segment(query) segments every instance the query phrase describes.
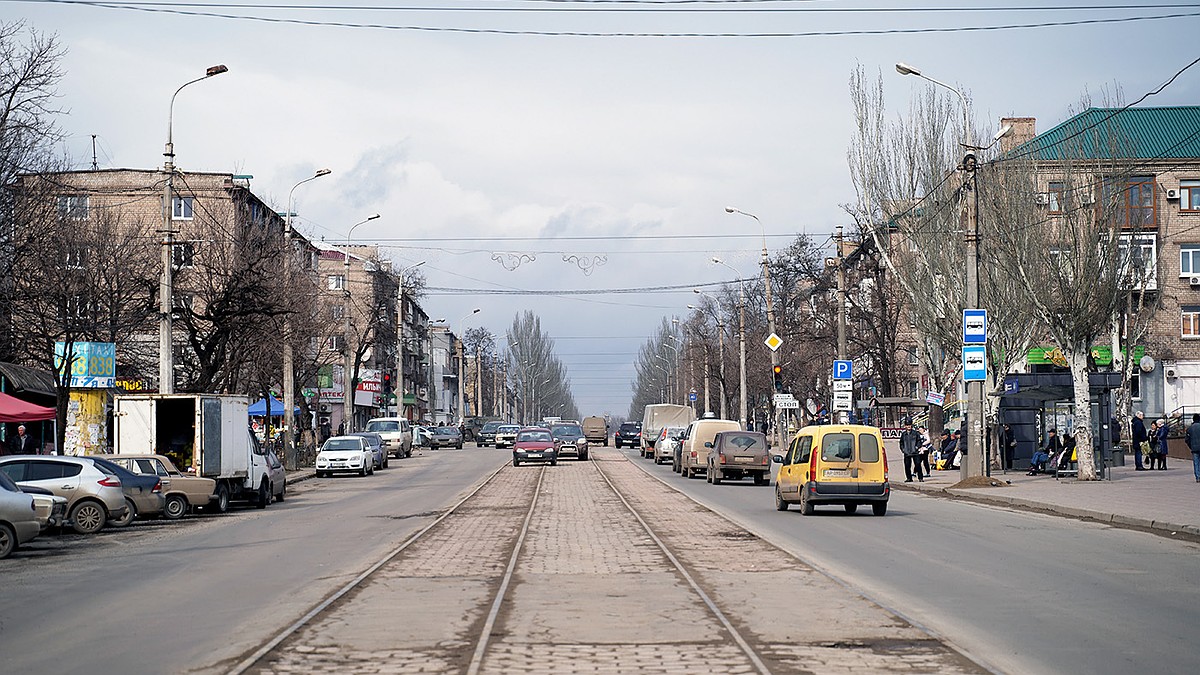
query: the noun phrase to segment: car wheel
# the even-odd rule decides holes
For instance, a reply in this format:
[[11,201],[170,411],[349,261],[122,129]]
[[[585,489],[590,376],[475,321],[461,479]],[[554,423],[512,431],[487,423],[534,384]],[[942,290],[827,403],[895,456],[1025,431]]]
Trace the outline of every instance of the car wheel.
[[516,467],[520,466],[520,462],[518,459],[514,458],[512,461],[513,466]]
[[103,529],[107,518],[104,507],[97,502],[88,500],[76,504],[71,511],[70,517],[73,523],[73,529],[80,534],[93,534]]
[[265,509],[270,502],[272,497],[270,486],[266,478],[264,478],[258,490],[255,502],[256,508]]
[[783,498],[777,483],[775,493],[775,507],[777,511],[787,511],[789,507],[789,503],[785,500]]
[[228,489],[223,483],[218,485],[216,492],[216,513],[226,513],[229,508],[229,494]]
[[710,469],[709,473],[711,476],[710,482],[715,485],[720,485],[722,481],[723,477],[721,473],[714,469]]
[[163,517],[169,520],[181,519],[187,512],[188,508],[188,502],[182,495],[169,495],[164,502]]
[[124,528],[131,524],[136,517],[137,513],[135,504],[127,497],[125,500],[127,508],[124,515],[119,518],[109,520],[108,523],[112,526],[118,528]]
[[800,495],[800,511],[802,515],[813,515],[814,511],[814,506],[810,500],[806,496],[806,490],[801,488]]
[[877,502],[872,504],[873,515],[878,516],[885,516],[887,509],[887,502]]
[[481,442],[477,441],[475,444],[475,445],[477,448],[481,447],[485,447],[485,444]]
[[388,463],[388,457],[385,453],[381,469],[387,469],[389,464]]
[[0,560],[9,557],[13,551],[17,550],[17,539],[14,529],[6,523],[0,523]]
[[286,489],[286,481],[281,487],[279,493],[276,497],[277,501],[281,502],[285,501]]
[[365,464],[359,469],[359,475],[364,478],[367,474],[367,469]]
[[849,504],[845,504],[844,507],[845,511],[849,514],[855,514],[858,508],[858,504],[851,503]]
[[769,485],[770,482],[769,477],[766,473],[758,473],[754,475],[754,485]]
[[463,449],[463,445],[464,444],[460,443],[456,445],[456,449],[460,449],[459,450]]
[[557,460],[552,460],[550,463],[551,466],[556,466],[557,464]]

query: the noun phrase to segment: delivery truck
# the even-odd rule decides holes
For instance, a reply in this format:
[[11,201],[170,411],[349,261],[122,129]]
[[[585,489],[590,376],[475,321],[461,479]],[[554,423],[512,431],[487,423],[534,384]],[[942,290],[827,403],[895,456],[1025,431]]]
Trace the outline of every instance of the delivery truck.
[[663,428],[669,426],[676,426],[687,427],[695,418],[694,410],[689,406],[669,404],[653,404],[645,406],[641,436],[641,455],[647,458],[654,458],[654,444]]
[[249,501],[261,507],[268,505],[274,495],[283,496],[285,478],[279,460],[260,444],[250,428],[249,399],[244,396],[196,394],[147,394],[116,396],[114,400],[114,454],[159,454],[169,456],[179,469],[216,481],[211,507],[220,512],[227,511],[230,501]]

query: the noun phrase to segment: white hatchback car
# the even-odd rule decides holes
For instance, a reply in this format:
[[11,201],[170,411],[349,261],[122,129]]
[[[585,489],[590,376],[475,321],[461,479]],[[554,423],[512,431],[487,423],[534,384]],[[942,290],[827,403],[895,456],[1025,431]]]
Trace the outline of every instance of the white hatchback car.
[[675,450],[681,441],[680,439],[686,430],[686,427],[678,426],[669,426],[663,428],[655,444],[654,453],[654,459],[656,464],[667,463],[673,462]]
[[321,448],[316,459],[316,475],[320,477],[333,474],[337,472],[353,472],[363,476],[374,473],[374,457],[371,447],[365,438],[358,436],[336,436],[327,440]]

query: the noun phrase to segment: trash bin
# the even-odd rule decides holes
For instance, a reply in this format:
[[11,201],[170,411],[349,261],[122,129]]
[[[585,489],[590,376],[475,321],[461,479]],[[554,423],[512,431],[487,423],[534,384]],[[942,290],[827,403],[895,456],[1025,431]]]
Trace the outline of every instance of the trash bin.
[[1125,466],[1125,459],[1123,447],[1119,446],[1115,446],[1111,448],[1110,453],[1111,457],[1110,466]]

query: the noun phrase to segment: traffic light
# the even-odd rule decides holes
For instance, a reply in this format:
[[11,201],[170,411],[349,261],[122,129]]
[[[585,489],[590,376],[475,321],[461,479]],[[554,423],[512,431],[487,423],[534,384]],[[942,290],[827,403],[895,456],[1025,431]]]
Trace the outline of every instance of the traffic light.
[[382,392],[385,402],[388,400],[392,392],[392,385],[390,372],[383,374],[382,388]]
[[783,369],[781,365],[775,364],[772,369],[773,371],[773,376],[774,388],[777,393],[784,393],[783,380]]

